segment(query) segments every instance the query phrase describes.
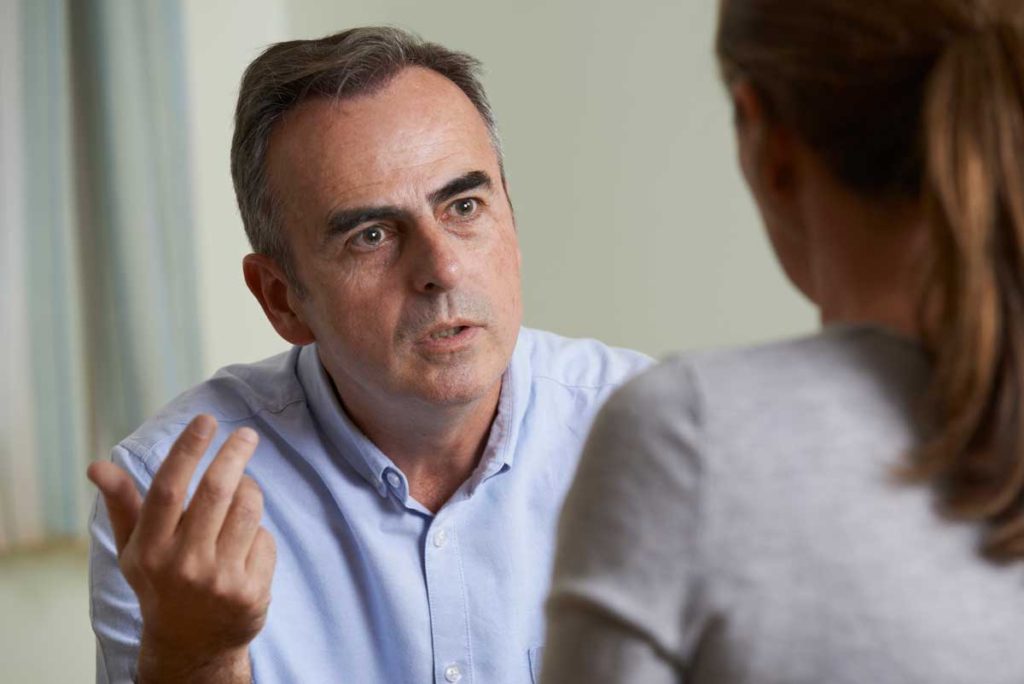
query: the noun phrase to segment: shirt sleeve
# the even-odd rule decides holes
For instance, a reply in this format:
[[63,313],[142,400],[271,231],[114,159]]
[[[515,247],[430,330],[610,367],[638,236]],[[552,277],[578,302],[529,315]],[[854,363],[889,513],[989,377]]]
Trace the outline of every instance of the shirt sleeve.
[[676,362],[659,365],[621,388],[603,408],[593,426],[560,519],[553,584],[547,607],[548,628],[541,682],[545,684],[636,682],[658,684],[681,681],[704,623],[701,593],[702,497],[700,402],[695,380],[687,368]]
[[[90,593],[90,618],[97,641],[97,657],[96,678],[97,684],[122,684],[134,681],[142,628],[142,620],[137,598],[120,570],[114,537],[107,511],[101,496],[97,495],[90,526],[90,552],[89,571]],[[141,493],[149,489],[151,478],[142,461],[119,445],[113,451],[111,460],[133,476]]]

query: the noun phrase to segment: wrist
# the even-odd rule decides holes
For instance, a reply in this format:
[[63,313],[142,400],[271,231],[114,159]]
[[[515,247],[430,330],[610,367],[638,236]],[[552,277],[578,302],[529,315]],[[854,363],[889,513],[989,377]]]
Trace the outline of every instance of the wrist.
[[251,684],[251,666],[247,646],[201,655],[182,652],[182,650],[161,648],[146,639],[144,634],[141,644],[138,661],[138,675],[137,684],[167,684],[187,681],[196,684]]

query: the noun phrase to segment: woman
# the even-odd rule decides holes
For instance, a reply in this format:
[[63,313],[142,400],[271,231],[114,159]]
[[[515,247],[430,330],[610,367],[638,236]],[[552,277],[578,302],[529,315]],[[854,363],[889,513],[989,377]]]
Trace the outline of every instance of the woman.
[[543,682],[889,683],[904,682],[995,684],[1024,682],[1024,271],[1024,45],[1017,0],[722,0],[716,45],[735,108],[740,162],[787,277],[820,308],[824,331],[811,337],[749,349],[674,357],[630,383],[612,399],[596,422],[561,520]]

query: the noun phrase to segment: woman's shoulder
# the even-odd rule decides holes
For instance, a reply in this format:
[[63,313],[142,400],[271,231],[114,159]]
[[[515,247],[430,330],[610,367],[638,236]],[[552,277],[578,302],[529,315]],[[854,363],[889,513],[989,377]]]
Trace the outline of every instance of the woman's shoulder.
[[838,325],[810,335],[755,345],[704,351],[690,351],[673,354],[633,378],[613,395],[604,409],[605,418],[640,426],[688,423],[699,425],[708,415],[768,413],[786,406],[802,411],[835,402],[872,401],[877,397],[913,397],[921,392],[928,377],[928,361],[922,349],[912,341],[878,327],[863,325]]
[[648,383],[656,387],[675,378],[689,378],[688,383],[699,385],[704,391],[716,394],[756,394],[759,388],[767,388],[775,397],[779,389],[820,388],[824,386],[849,385],[880,380],[891,380],[901,376],[917,378],[928,373],[928,362],[924,351],[916,342],[883,328],[871,325],[838,324],[812,334],[760,344],[704,351],[681,352],[668,357],[648,372],[662,379],[648,379]]

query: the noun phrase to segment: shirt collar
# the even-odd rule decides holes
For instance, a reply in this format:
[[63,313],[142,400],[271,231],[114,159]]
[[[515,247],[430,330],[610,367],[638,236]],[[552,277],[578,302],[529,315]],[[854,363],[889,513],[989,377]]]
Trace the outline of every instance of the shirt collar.
[[[408,484],[404,475],[395,465],[352,421],[339,402],[331,379],[319,359],[316,343],[301,348],[297,371],[313,418],[335,452],[343,457],[384,498],[392,491],[402,501],[408,500]],[[509,365],[503,375],[497,410],[481,460],[468,482],[467,495],[471,495],[482,482],[512,466],[515,451],[530,395],[529,352],[527,348],[525,331],[521,330]]]

